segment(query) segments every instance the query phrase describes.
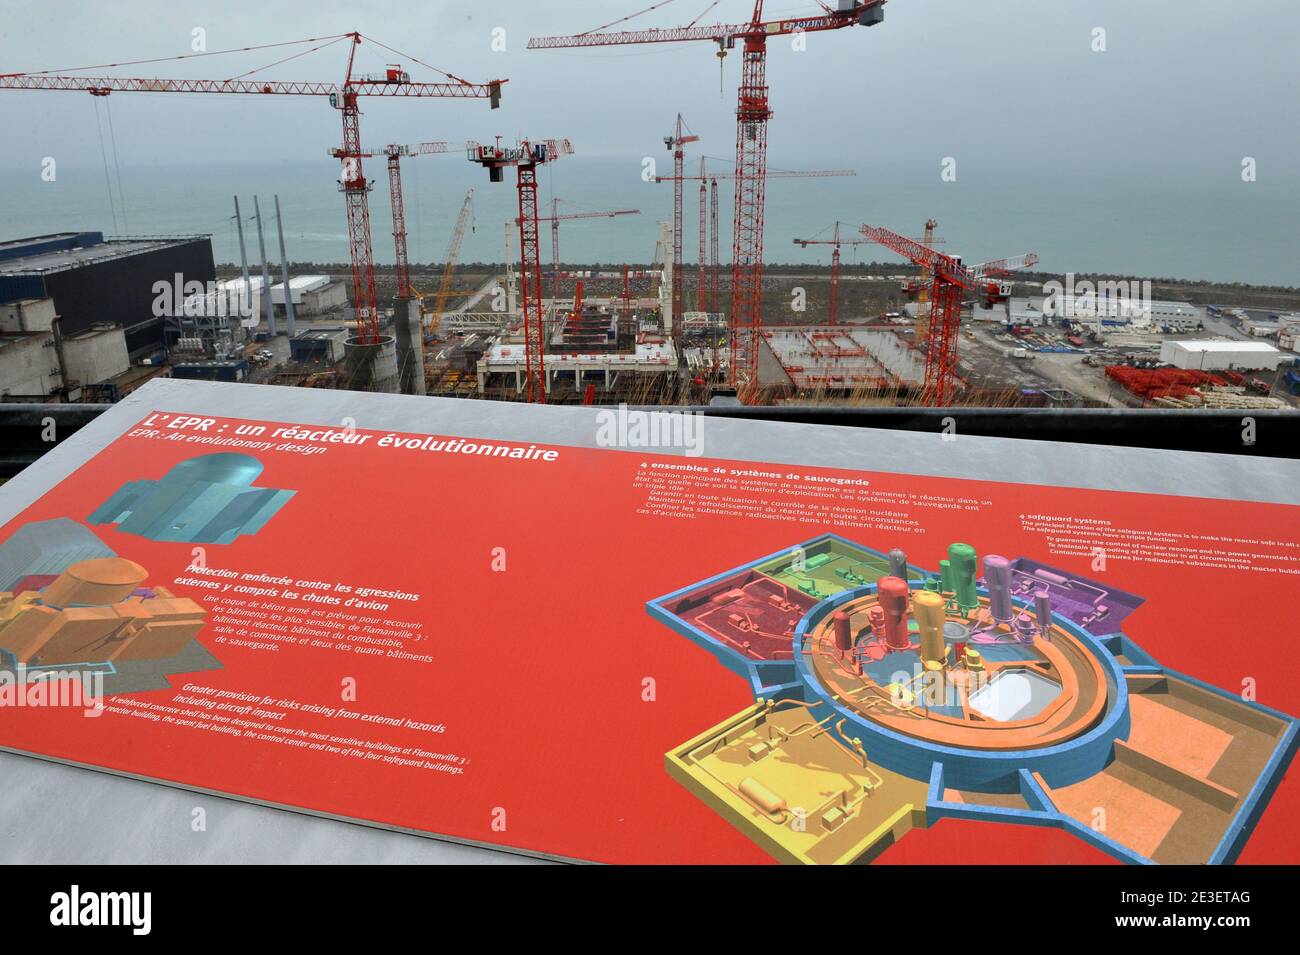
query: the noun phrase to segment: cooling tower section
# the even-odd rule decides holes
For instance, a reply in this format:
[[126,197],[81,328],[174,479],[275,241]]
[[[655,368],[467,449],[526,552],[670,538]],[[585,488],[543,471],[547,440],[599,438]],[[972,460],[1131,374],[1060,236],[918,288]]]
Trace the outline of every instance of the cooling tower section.
[[389,393],[399,393],[401,389],[396,342],[392,336],[381,336],[375,343],[364,343],[354,337],[344,342],[344,363],[346,382],[349,390]]
[[418,301],[413,299],[396,299],[394,306],[394,331],[396,343],[396,352],[401,392],[405,394],[426,395],[426,385],[424,375],[424,353],[423,330]]

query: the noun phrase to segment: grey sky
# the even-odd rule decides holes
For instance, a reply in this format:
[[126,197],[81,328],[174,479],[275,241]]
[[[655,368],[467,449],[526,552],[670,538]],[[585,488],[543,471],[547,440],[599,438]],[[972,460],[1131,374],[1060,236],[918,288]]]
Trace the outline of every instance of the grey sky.
[[[984,0],[891,0],[883,25],[811,35],[806,53],[793,52],[786,38],[770,42],[769,71],[774,109],[769,151],[775,163],[854,166],[868,176],[872,160],[903,159],[937,163],[944,156],[1030,178],[1065,177],[1088,168],[1167,177],[1218,166],[1233,177],[1243,156],[1255,156],[1262,172],[1294,170],[1300,139],[1295,57],[1300,11],[1294,0]],[[194,27],[206,29],[209,50],[358,30],[470,79],[509,78],[502,109],[494,114],[478,101],[412,100],[367,103],[362,136],[369,143],[509,135],[568,136],[584,156],[662,155],[662,138],[680,109],[710,156],[734,153],[734,99],[740,57],[728,57],[720,96],[718,63],[708,43],[526,53],[528,35],[583,31],[647,5],[646,0],[503,0],[428,2],[286,2],[141,0],[125,3],[10,0],[0,36],[0,71],[49,69],[187,52]],[[120,162],[314,157],[339,139],[337,115],[322,101],[309,98],[113,95]],[[0,125],[6,141],[0,169],[27,167],[49,154],[68,164],[99,161],[93,111],[85,94],[0,91]],[[293,51],[273,51],[106,71],[122,75],[227,77]],[[340,78],[346,46],[341,44],[261,73],[268,78],[333,79]],[[663,27],[691,21],[709,0],[677,0],[633,23]],[[723,0],[705,19],[737,22],[747,18],[751,0]],[[816,10],[813,0],[770,0],[771,16]],[[493,27],[505,28],[508,52],[494,53],[490,46]],[[1093,28],[1106,28],[1107,53],[1091,52]],[[363,67],[379,68],[389,56],[372,53]]]

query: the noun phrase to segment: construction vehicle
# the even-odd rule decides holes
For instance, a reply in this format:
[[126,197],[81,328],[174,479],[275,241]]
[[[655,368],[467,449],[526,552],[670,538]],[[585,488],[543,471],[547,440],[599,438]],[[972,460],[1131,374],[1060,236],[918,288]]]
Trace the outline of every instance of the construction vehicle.
[[[423,332],[426,342],[437,336],[449,295],[454,285],[453,281],[466,228],[473,205],[474,190],[470,189],[467,193],[458,216],[448,248],[440,285],[435,297],[433,307],[427,313],[423,306],[423,299],[421,295],[421,316],[424,327]],[[427,364],[429,357],[429,351],[425,350]]]

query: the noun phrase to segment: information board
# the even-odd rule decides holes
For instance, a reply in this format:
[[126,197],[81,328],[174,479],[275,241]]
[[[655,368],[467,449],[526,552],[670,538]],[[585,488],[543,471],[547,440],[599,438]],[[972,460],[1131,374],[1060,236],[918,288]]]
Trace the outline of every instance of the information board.
[[[1300,527],[1295,506],[929,477],[860,470],[709,458],[689,416],[607,411],[594,448],[199,415],[155,409],[0,529],[0,747],[288,808],[551,857],[616,863],[769,862],[1296,862],[1296,793],[1279,783],[1296,747],[1300,689],[1289,638],[1300,584]],[[687,453],[662,453],[664,440],[685,444]]]

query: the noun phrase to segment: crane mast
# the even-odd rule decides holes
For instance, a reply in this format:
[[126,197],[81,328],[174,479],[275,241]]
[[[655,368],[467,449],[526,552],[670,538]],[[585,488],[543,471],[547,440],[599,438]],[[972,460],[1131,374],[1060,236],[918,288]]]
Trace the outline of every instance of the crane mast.
[[672,251],[673,260],[671,301],[672,315],[672,337],[679,340],[682,323],[684,276],[684,234],[684,197],[683,193],[684,171],[684,144],[698,141],[699,137],[687,132],[682,114],[678,113],[674,133],[664,138],[665,145],[673,155],[674,170],[673,181],[674,185]]
[[409,299],[412,293],[411,285],[400,168],[400,157],[390,154],[387,158],[387,163],[390,193],[390,204],[395,257],[395,273],[398,298]]
[[505,167],[515,166],[517,175],[518,217],[521,257],[521,278],[523,322],[525,341],[525,373],[522,390],[526,401],[542,403],[546,402],[546,385],[544,363],[545,337],[540,265],[537,167],[574,152],[568,140],[522,140],[516,147],[503,147],[499,141],[493,146],[470,143],[467,149],[469,161],[486,167],[492,182],[502,182]]
[[[410,279],[407,236],[405,224],[403,192],[400,167],[400,160],[404,157],[451,152],[451,144],[441,141],[407,145],[390,144],[382,149],[363,149],[358,153],[360,158],[386,157],[390,192],[390,206],[393,228],[395,272],[398,299],[409,299],[415,295]],[[330,149],[330,155],[341,159],[342,149]]]
[[427,326],[424,332],[426,339],[437,333],[453,284],[453,280],[466,228],[473,205],[474,190],[470,189],[467,193],[458,216],[448,248],[444,270]]
[[[922,265],[920,282],[918,287],[917,310],[914,333],[914,342],[918,343],[927,340],[929,335],[931,306],[930,297],[930,287],[932,279],[928,265]],[[928,248],[932,248],[934,244],[934,231],[937,226],[937,220],[930,218],[925,222],[923,244]]]
[[709,303],[707,311],[714,313],[719,312],[720,300],[719,267],[719,199],[717,178],[713,177],[710,182],[710,262]]
[[[698,254],[699,262],[696,295],[696,309],[702,312],[707,312],[708,308],[707,270],[708,266],[707,227],[708,204],[707,185],[702,174],[699,190]],[[703,173],[703,160],[701,160],[701,173]]]
[[833,246],[828,305],[828,323],[832,325],[838,324],[838,290],[841,261],[841,246],[846,244],[852,246],[869,243],[869,239],[842,239],[840,231],[841,222],[835,221],[833,228],[833,238],[828,240],[810,239],[793,239],[795,244],[805,248],[811,245],[829,245]]

